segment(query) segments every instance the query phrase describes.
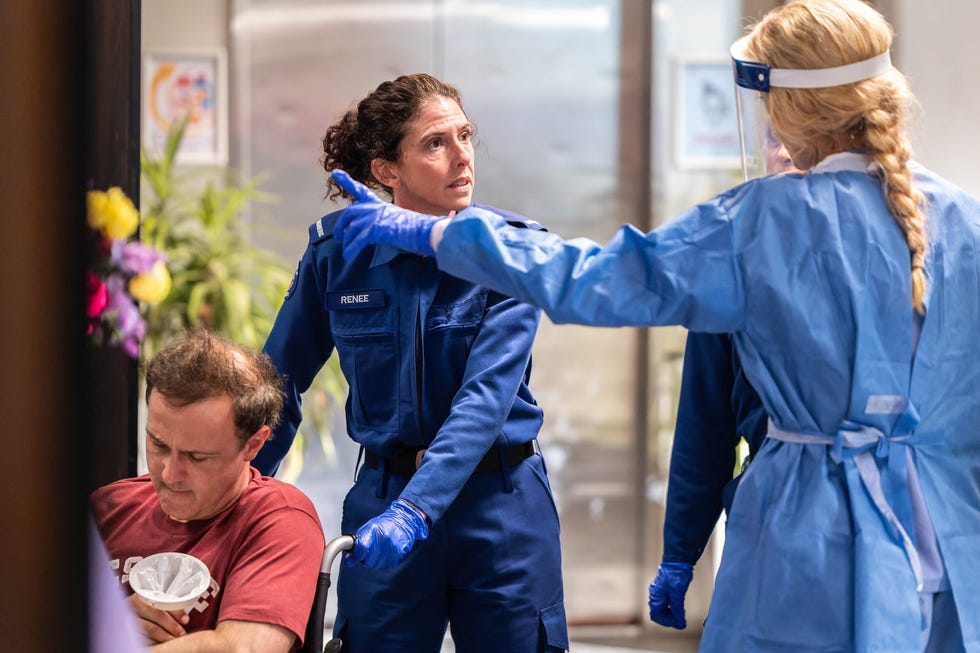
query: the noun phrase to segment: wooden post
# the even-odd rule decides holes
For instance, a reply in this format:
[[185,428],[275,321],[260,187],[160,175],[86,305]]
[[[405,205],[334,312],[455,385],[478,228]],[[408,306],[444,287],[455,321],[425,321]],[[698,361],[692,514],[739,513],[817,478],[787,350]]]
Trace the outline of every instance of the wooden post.
[[[89,125],[92,141],[89,165],[89,187],[102,190],[117,185],[139,206],[140,80],[140,0],[92,0],[91,35],[91,70],[89,79],[91,104]],[[115,349],[89,349],[86,358],[88,420],[92,429],[91,454],[88,463],[91,489],[121,478],[135,475],[137,454],[137,364],[120,350]]]
[[0,3],[0,39],[5,50],[0,75],[0,211],[0,321],[5,327],[0,343],[0,410],[3,422],[3,473],[0,482],[0,597],[0,648],[6,651],[58,652],[87,650],[85,499],[89,437],[82,409],[82,356],[84,340],[84,265],[81,244],[85,234],[85,168],[89,144],[86,75],[88,4],[55,0]]

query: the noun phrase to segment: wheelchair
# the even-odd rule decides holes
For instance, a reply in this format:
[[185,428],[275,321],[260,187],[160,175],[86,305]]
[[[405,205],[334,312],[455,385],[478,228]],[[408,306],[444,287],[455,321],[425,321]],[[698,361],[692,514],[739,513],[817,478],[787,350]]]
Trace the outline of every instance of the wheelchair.
[[324,644],[324,636],[325,610],[331,582],[330,571],[334,560],[341,552],[349,550],[354,546],[354,536],[344,535],[331,540],[325,545],[317,581],[316,590],[310,616],[306,627],[303,646],[299,649],[299,653],[336,653],[342,650],[342,641],[335,637]]

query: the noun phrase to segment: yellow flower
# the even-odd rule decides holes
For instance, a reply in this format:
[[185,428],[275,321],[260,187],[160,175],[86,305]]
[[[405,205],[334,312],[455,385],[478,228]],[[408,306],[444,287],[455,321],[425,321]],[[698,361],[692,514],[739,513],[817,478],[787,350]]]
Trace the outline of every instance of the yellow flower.
[[107,237],[112,240],[128,238],[135,232],[139,224],[139,214],[132,202],[119,187],[111,187],[105,192],[94,190],[88,192],[88,223],[92,228],[100,231]]
[[87,222],[92,229],[101,231],[104,223],[105,215],[105,208],[108,201],[108,197],[106,192],[97,190],[92,190],[87,193],[87,203],[88,207],[87,216]]
[[171,290],[172,282],[170,274],[164,262],[156,262],[149,272],[136,275],[130,279],[128,286],[129,293],[134,299],[151,304],[156,304],[165,299]]

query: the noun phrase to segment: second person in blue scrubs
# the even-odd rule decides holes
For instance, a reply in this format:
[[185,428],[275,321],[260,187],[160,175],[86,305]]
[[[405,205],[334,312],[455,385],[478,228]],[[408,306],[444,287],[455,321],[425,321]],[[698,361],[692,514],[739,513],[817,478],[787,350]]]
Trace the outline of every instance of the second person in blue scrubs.
[[[767,415],[758,395],[746,378],[731,335],[689,332],[685,348],[681,385],[674,437],[671,453],[663,534],[663,555],[657,574],[649,588],[650,619],[658,624],[679,629],[686,629],[685,599],[695,565],[702,555],[722,511],[728,514],[742,472],[764,442],[767,428]],[[742,438],[748,444],[749,456],[735,477],[739,445]]]
[[[292,442],[301,418],[300,396],[335,349],[350,388],[345,408],[348,434],[362,447],[364,462],[343,504],[342,533],[356,533],[356,542],[340,572],[335,633],[348,653],[439,652],[448,623],[458,651],[558,652],[568,648],[561,573],[558,518],[542,458],[533,447],[543,416],[528,387],[532,346],[540,318],[539,309],[441,272],[434,259],[385,245],[369,247],[347,259],[333,233],[339,210],[311,224],[309,244],[264,349],[287,377],[283,423],[253,463],[264,473],[273,474]],[[474,185],[473,129],[454,87],[426,74],[415,74],[384,82],[328,129],[323,140],[325,170],[342,167],[366,185],[391,196],[394,205],[440,216],[470,207]],[[516,227],[540,229],[539,224],[493,208]],[[332,198],[343,194],[331,179]]]

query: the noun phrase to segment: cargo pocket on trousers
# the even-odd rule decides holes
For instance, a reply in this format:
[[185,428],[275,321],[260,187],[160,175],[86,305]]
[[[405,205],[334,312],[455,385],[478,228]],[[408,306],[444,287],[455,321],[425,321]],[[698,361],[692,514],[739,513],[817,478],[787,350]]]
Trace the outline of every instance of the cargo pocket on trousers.
[[568,650],[568,635],[564,604],[561,602],[544,609],[539,612],[542,636],[542,646],[539,650],[543,653],[553,653],[564,652]]

